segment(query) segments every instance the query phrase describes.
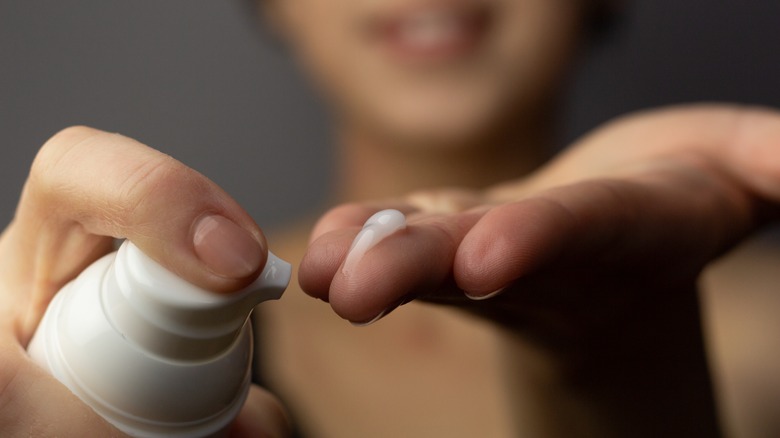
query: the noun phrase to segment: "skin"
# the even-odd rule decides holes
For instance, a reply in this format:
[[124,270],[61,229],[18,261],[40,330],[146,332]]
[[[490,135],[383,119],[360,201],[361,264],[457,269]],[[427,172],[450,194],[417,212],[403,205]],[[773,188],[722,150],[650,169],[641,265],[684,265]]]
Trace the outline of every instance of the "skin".
[[[274,0],[261,3],[263,15],[327,98],[333,112],[339,158],[335,194],[336,200],[349,201],[400,195],[419,188],[451,184],[461,187],[484,186],[518,176],[539,165],[549,156],[545,149],[550,140],[550,127],[559,85],[579,43],[584,11],[589,2],[561,0],[490,1],[485,3],[497,18],[478,49],[463,56],[432,63],[407,62],[389,54],[383,43],[367,36],[363,29],[375,21],[428,2],[410,1],[361,2],[352,0],[329,2],[310,0],[292,2]],[[395,178],[402,168],[407,178]]]
[[[721,107],[668,109],[623,120],[598,132],[543,169],[525,179],[484,192],[465,208],[445,211],[407,203],[407,231],[381,242],[369,252],[351,277],[338,270],[348,246],[365,217],[384,205],[347,205],[333,211],[321,219],[301,268],[300,283],[308,293],[328,301],[335,312],[350,320],[365,320],[410,293],[487,317],[508,330],[515,383],[523,390],[515,392],[522,432],[542,436],[715,436],[718,432],[702,337],[696,281],[704,266],[769,219],[780,195],[779,162],[771,159],[780,133],[780,118],[774,112]],[[503,287],[502,293],[478,302],[465,296],[481,297]],[[624,152],[627,141],[632,144],[631,153]],[[403,208],[397,200],[386,204]],[[560,423],[561,414],[572,422]]]
[[[541,190],[601,177],[635,177],[616,164],[609,172],[593,164],[637,160],[637,168],[658,166],[654,178],[669,178],[668,196],[691,164],[681,163],[679,173],[661,173],[666,163],[642,154],[657,147],[686,161],[692,145],[718,147],[741,129],[722,113],[743,113],[742,108],[692,108],[667,111],[682,122],[651,126],[666,117],[647,117],[648,127],[602,147],[574,147],[582,152],[554,159],[568,164],[544,166],[554,124],[553,110],[557,85],[581,38],[589,2],[494,2],[509,25],[494,32],[516,39],[513,48],[492,59],[466,57],[445,71],[404,64],[348,33],[361,8],[346,0],[325,5],[314,1],[264,3],[280,34],[330,99],[336,119],[340,179],[333,198],[348,204],[327,214],[316,227],[300,271],[301,289],[330,303],[335,313],[353,322],[369,321],[419,294],[426,295],[441,282],[456,284],[455,293],[486,294],[505,286],[509,280],[486,268],[481,278],[457,268],[478,270],[463,248],[485,246],[505,237],[501,228],[521,221],[495,205]],[[679,343],[654,339],[635,344],[655,353],[667,350],[689,369],[669,370],[670,364],[657,364],[654,377],[609,356],[587,360],[589,368],[646,381],[665,391],[645,396],[647,406],[638,406],[629,399],[583,398],[577,406],[567,401],[583,390],[566,386],[568,373],[553,372],[574,353],[550,354],[527,338],[557,338],[539,328],[519,333],[498,323],[520,318],[541,318],[501,295],[492,309],[464,314],[411,303],[385,317],[368,333],[356,334],[317,307],[291,293],[285,306],[267,314],[265,333],[281,334],[263,339],[266,375],[300,414],[303,430],[339,436],[375,433],[376,428],[399,436],[430,427],[441,435],[522,435],[577,436],[572,430],[555,430],[562,423],[546,419],[550,412],[570,411],[577,432],[587,434],[596,416],[587,407],[633,408],[633,414],[617,408],[593,434],[609,436],[605,426],[622,418],[649,435],[715,435],[720,425],[736,436],[771,436],[771,414],[764,414],[775,386],[765,369],[780,362],[766,334],[777,330],[773,317],[758,318],[761,308],[771,308],[773,269],[749,272],[755,257],[778,260],[777,251],[746,247],[713,267],[709,262],[761,226],[753,223],[741,237],[715,248],[703,237],[689,244],[709,252],[688,264],[669,258],[671,266],[687,266],[687,272],[670,272],[682,311],[662,331]],[[403,209],[412,221],[426,217],[434,234],[442,227],[444,241],[432,240],[421,249],[425,234],[412,228],[397,238],[409,245],[375,257],[382,270],[348,278],[336,273],[355,230],[373,212],[387,207]],[[387,389],[372,383],[386,379],[395,376],[390,385],[401,401],[392,404],[382,395],[387,410],[406,420],[408,431],[385,419],[381,411],[362,422],[349,415]],[[676,412],[671,399],[680,401],[680,413],[697,406],[691,418],[665,422],[674,430],[658,431],[649,414],[662,416]],[[459,395],[473,401],[468,407],[446,402],[445,394],[453,381],[474,383]],[[570,371],[580,379],[616,391],[636,382],[613,381],[581,371]],[[598,329],[601,337],[608,339],[619,333],[648,336],[614,322]],[[716,371],[722,420],[716,421],[708,369]],[[320,230],[341,225],[346,236],[319,246]],[[626,197],[663,205],[632,180]],[[517,262],[520,254],[493,253],[490,268]],[[420,419],[416,412],[430,412],[430,406],[440,406],[454,426],[437,422],[435,413]],[[282,234],[277,242],[298,242],[310,223]],[[431,339],[437,346],[459,345],[450,350],[419,351],[417,339]],[[572,323],[568,331],[581,333],[580,348],[599,339]],[[324,365],[317,370],[290,365],[301,356]],[[748,289],[771,291],[747,296],[734,307],[734,292]],[[689,377],[692,385],[665,386],[671,374]],[[601,276],[625,269],[614,260],[605,260]],[[289,244],[289,257],[299,259],[307,242]],[[625,314],[648,307],[645,321],[653,318],[648,306],[638,298]],[[686,132],[682,121],[689,112],[700,128]],[[337,395],[345,412],[322,409]],[[512,71],[516,79],[496,80],[493,70]],[[655,282],[640,281],[648,297],[662,278],[652,278]],[[698,283],[706,284],[703,310],[697,301]],[[661,267],[649,261],[640,265],[655,277]],[[678,235],[658,242],[671,253]],[[615,182],[605,181],[592,186],[610,193]],[[514,237],[505,244],[518,250],[528,245]],[[430,213],[458,212],[458,218],[429,217]],[[556,321],[581,320],[583,314],[552,317]],[[585,143],[608,142],[609,134],[590,137]],[[411,266],[426,267],[417,277],[406,275]],[[428,261],[453,259],[453,265],[433,266]],[[442,377],[442,366],[421,367],[427,363],[444,364],[451,373]],[[624,208],[604,211],[625,220]],[[461,68],[486,74],[456,76]],[[508,396],[515,399],[510,411],[502,410]],[[351,400],[339,387],[371,388],[350,391]],[[644,249],[638,243],[614,254]],[[619,129],[626,120],[603,129],[606,133]],[[550,387],[560,388],[559,397],[548,397]],[[617,430],[615,434],[639,435],[637,430]],[[681,423],[698,427],[694,432],[678,427]],[[323,379],[333,383],[331,390],[318,384]],[[518,389],[507,396],[507,381]],[[565,238],[556,228],[544,232]],[[744,162],[749,174],[757,164]],[[634,287],[611,285],[613,291]],[[647,363],[652,357],[632,358]],[[520,313],[505,315],[508,307]],[[513,279],[522,265],[514,265]],[[503,123],[514,116],[513,126]]]
[[[495,3],[501,8],[519,8],[502,22],[487,46],[496,58],[466,56],[447,68],[408,68],[345,33],[367,2],[269,1],[264,11],[333,103],[340,151],[339,184],[334,199],[349,202],[327,213],[314,225],[291,231],[277,255],[299,263],[299,287],[330,306],[300,294],[295,284],[278,306],[263,306],[265,376],[302,421],[303,430],[322,436],[617,436],[715,436],[718,430],[695,286],[700,273],[712,261],[772,218],[780,196],[780,167],[775,146],[780,140],[780,116],[773,111],[723,106],[663,109],[622,119],[600,129],[543,166],[553,123],[551,101],[581,32],[586,2],[532,0]],[[251,281],[265,260],[266,240],[242,208],[206,178],[178,162],[128,138],[86,128],[70,128],[51,138],[35,160],[14,220],[0,237],[0,354],[0,435],[110,435],[115,432],[58,384],[31,364],[22,350],[53,293],[111,246],[112,237],[128,237],[153,258],[199,286],[227,293]],[[347,276],[341,269],[347,250],[366,218],[385,207],[406,212],[408,228],[375,246]],[[275,437],[289,430],[279,403],[267,393],[255,389],[233,432]],[[198,222],[208,213],[228,219],[242,255],[234,266],[220,264],[218,240],[195,240]],[[364,322],[411,297],[448,306],[409,303],[369,327],[356,329],[340,319]]]
[[[90,263],[113,248],[113,238],[127,238],[139,242],[148,253],[193,282],[213,290],[229,291],[245,285],[256,272],[247,272],[237,279],[216,274],[199,256],[210,251],[217,253],[222,249],[194,245],[192,226],[205,213],[217,212],[244,227],[247,245],[263,255],[257,259],[258,267],[265,259],[265,241],[259,229],[235,202],[206,178],[171,158],[126,137],[83,127],[74,127],[62,131],[47,142],[36,157],[13,221],[0,236],[0,264],[3,274],[0,280],[0,364],[0,436],[122,436],[57,381],[31,362],[24,349],[53,294]],[[232,429],[231,436],[285,436],[289,431],[286,415],[276,398],[258,387],[252,387],[249,399]]]
[[[487,2],[494,17],[487,39],[475,54],[434,63],[400,61],[381,48],[382,43],[371,37],[365,29],[375,21],[425,3],[408,1],[372,2],[303,0],[297,2],[271,1],[263,5],[277,30],[331,99],[338,116],[361,131],[382,131],[389,141],[410,141],[418,147],[445,147],[480,140],[507,116],[538,111],[537,105],[548,106],[551,95],[563,72],[558,66],[568,61],[573,38],[577,37],[579,24],[586,2],[553,0],[493,1]],[[528,59],[545,60],[539,64],[527,63]],[[543,42],[535,39],[540,35],[545,35]]]
[[[483,188],[521,175],[540,165],[547,157],[557,86],[579,44],[587,2],[525,0],[484,2],[497,19],[477,50],[440,62],[409,63],[390,54],[382,43],[365,36],[359,29],[399,12],[435,2],[399,1],[367,2],[263,1],[263,13],[331,103],[337,139],[336,185],[332,198],[341,202],[366,201],[401,196],[424,187]],[[373,436],[379,431],[390,436],[428,435],[443,436],[514,436],[503,370],[504,340],[494,325],[450,311],[411,304],[379,324],[355,330],[315,301],[308,300],[293,283],[282,304],[260,308],[262,325],[259,330],[263,376],[293,409],[303,433],[319,436]],[[291,260],[301,260],[312,224],[304,222],[274,236],[274,251]],[[366,409],[366,400],[382,400],[376,409]],[[375,313],[355,322],[372,320]]]

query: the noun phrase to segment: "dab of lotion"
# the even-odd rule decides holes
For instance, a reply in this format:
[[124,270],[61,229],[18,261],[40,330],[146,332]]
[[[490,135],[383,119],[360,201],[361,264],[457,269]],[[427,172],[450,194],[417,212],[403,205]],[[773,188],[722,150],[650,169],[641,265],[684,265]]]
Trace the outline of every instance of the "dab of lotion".
[[342,271],[343,275],[350,275],[356,266],[368,250],[387,237],[406,227],[406,219],[403,213],[397,210],[392,209],[388,209],[377,212],[366,221],[362,229],[354,239],[343,266]]

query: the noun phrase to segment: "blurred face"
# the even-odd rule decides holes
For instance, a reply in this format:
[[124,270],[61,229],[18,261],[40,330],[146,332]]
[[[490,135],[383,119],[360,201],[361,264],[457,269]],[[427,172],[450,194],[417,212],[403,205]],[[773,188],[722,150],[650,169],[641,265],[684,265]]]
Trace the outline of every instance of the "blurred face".
[[334,105],[343,127],[412,144],[446,145],[478,139],[512,118],[527,115],[546,104],[558,83],[578,38],[585,0],[269,0],[266,5],[274,23]]

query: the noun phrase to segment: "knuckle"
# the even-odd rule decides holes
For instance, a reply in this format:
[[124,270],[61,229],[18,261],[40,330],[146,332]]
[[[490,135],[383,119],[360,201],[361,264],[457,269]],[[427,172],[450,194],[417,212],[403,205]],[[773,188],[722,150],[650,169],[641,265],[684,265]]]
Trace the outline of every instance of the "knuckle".
[[153,236],[164,220],[167,228],[186,229],[191,214],[197,214],[203,210],[223,211],[232,208],[231,200],[207,178],[170,156],[124,136],[81,126],[65,128],[53,136],[42,146],[33,162],[14,216],[14,223],[30,224],[25,230],[43,230],[52,234],[72,232],[117,236],[140,235]]
[[67,191],[67,178],[62,177],[63,171],[71,166],[65,163],[72,151],[80,144],[91,138],[100,135],[102,131],[82,126],[73,126],[61,130],[44,143],[36,155],[31,165],[26,183],[23,190],[23,200],[30,197],[56,201],[56,194]]
[[[61,208],[64,215],[79,222],[93,217],[120,225],[133,223],[141,206],[153,208],[163,202],[158,198],[164,198],[171,202],[204,191],[206,184],[198,174],[170,156],[148,147],[130,138],[82,126],[73,126],[62,130],[50,138],[41,148],[33,162],[23,193],[23,201],[27,211],[31,208],[51,213]],[[182,195],[168,196],[175,191]]]
[[87,139],[95,136],[101,134],[101,131],[83,126],[71,126],[58,132],[45,142],[36,155],[31,168],[30,176],[36,178],[44,178],[51,173],[68,153],[75,147]]
[[105,132],[97,129],[82,125],[72,125],[62,129],[53,135],[49,140],[49,142],[71,142],[69,143],[77,142],[85,138],[100,134]]
[[[137,162],[132,168],[128,169],[116,191],[116,206],[119,211],[114,215],[119,220],[134,223],[138,221],[138,216],[145,216],[147,211],[157,209],[159,202],[166,202],[170,208],[170,202],[176,202],[176,199],[190,199],[192,194],[204,191],[204,181],[192,170],[169,155],[157,153]],[[177,197],[164,196],[171,193],[177,193]]]

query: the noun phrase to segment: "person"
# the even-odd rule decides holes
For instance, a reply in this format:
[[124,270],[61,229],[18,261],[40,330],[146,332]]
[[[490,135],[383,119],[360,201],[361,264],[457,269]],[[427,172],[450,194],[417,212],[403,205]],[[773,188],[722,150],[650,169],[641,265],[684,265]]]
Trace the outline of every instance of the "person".
[[[597,0],[378,2],[301,0],[260,2],[262,12],[332,101],[339,142],[339,178],[334,208],[315,221],[304,220],[273,236],[275,254],[299,263],[298,279],[281,302],[258,307],[261,380],[282,398],[302,433],[320,436],[716,436],[719,430],[696,284],[706,266],[771,220],[780,196],[780,164],[774,159],[780,134],[780,116],[773,110],[720,105],[667,108],[622,118],[592,133],[555,158],[548,155],[554,137],[556,93],[591,18],[603,4]],[[45,144],[34,161],[15,216],[0,238],[2,300],[0,435],[111,435],[109,427],[51,378],[31,364],[23,349],[49,300],[59,287],[112,246],[113,238],[129,238],[150,255],[193,283],[226,294],[250,282],[264,263],[267,246],[263,233],[236,202],[203,175],[131,138],[75,126],[58,133]],[[340,266],[367,217],[387,207],[405,212],[408,227],[376,245],[346,274]],[[236,425],[236,433],[277,435],[287,431],[286,417],[274,397],[256,387]],[[724,280],[707,286],[734,285]]]

